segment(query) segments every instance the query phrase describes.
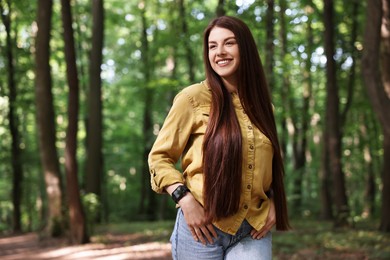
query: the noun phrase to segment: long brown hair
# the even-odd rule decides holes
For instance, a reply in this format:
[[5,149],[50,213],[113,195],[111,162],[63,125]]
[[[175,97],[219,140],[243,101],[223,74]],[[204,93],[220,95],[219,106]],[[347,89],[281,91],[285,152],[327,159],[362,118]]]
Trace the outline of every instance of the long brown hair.
[[272,142],[274,153],[272,164],[272,187],[274,195],[276,218],[276,229],[286,231],[289,227],[283,177],[284,169],[276,128],[271,99],[262,65],[255,41],[247,25],[236,17],[223,16],[214,19],[204,31],[203,54],[207,81],[212,93],[212,99],[208,125],[205,134],[203,148],[204,194],[204,208],[208,217],[215,220],[233,215],[239,208],[241,189],[242,167],[242,138],[239,124],[229,92],[224,86],[221,77],[212,69],[208,56],[208,40],[211,30],[215,27],[225,28],[233,32],[239,48],[240,62],[237,72],[237,90],[243,107],[251,122],[263,132]]

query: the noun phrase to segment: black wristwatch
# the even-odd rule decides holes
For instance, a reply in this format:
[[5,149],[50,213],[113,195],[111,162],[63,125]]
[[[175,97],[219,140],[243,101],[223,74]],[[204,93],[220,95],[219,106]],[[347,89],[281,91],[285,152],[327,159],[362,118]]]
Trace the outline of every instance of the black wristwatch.
[[190,190],[184,185],[180,185],[172,192],[171,196],[173,200],[176,204],[188,193],[186,192],[190,192]]

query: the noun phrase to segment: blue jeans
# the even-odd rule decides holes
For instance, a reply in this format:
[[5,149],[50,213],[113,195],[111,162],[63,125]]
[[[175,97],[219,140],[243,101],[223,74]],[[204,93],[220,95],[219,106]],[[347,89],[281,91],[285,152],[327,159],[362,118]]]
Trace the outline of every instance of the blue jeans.
[[270,231],[264,238],[259,240],[253,239],[250,235],[252,228],[249,223],[245,220],[235,235],[231,235],[224,232],[215,227],[218,237],[213,239],[215,243],[204,245],[200,242],[196,242],[191,234],[184,217],[183,211],[179,208],[174,229],[171,236],[172,250],[172,256],[174,260],[204,260],[208,259],[217,260],[235,260],[239,259],[244,260],[249,259],[264,260],[268,260],[272,259],[272,235]]

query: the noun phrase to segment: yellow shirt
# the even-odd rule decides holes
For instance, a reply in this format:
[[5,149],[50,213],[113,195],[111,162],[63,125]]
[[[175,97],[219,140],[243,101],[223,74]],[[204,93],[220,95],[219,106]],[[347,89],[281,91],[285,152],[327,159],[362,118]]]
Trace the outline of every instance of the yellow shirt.
[[[186,87],[176,95],[171,109],[167,116],[149,155],[149,164],[152,189],[159,193],[165,193],[164,188],[175,183],[184,183],[190,190],[195,199],[203,205],[202,144],[208,120],[211,102],[211,92],[205,82]],[[273,148],[269,139],[251,123],[242,106],[237,94],[232,94],[232,99],[241,129],[243,150],[242,179],[240,206],[239,211],[232,216],[213,222],[216,227],[223,231],[232,235],[236,233],[244,218],[257,230],[264,226],[269,209],[269,200],[265,193],[270,187],[272,180],[272,168]],[[174,166],[181,159],[182,172]]]

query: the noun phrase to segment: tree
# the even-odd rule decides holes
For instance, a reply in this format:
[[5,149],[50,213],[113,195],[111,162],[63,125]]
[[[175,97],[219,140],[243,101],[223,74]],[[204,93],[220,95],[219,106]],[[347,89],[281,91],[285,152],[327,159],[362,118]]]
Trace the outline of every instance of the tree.
[[[382,175],[383,186],[382,193],[382,211],[380,229],[386,232],[390,232],[390,210],[387,203],[390,199],[390,118],[387,112],[386,120],[383,119],[382,123],[384,127],[384,163]],[[383,11],[382,20],[381,40],[382,46],[380,59],[382,71],[382,77],[383,87],[385,90],[387,98],[387,102],[384,109],[390,109],[390,0],[382,0],[382,7]],[[390,110],[385,110],[380,112],[385,113],[384,111],[388,111]],[[385,116],[379,115],[383,118]]]
[[219,17],[222,16],[226,14],[226,12],[224,8],[224,0],[219,0],[218,3],[216,10],[216,14],[218,18]]
[[[367,2],[365,30],[364,35],[364,45],[362,61],[362,70],[364,81],[372,106],[378,117],[383,131],[383,162],[382,181],[383,185],[382,192],[382,203],[381,207],[382,211],[381,216],[380,230],[390,233],[390,209],[387,204],[390,200],[390,112],[390,96],[389,92],[390,86],[389,74],[390,68],[390,45],[389,28],[385,25],[389,23],[389,13],[390,1],[386,0],[368,0]],[[381,61],[382,68],[379,66]]]
[[274,33],[275,29],[274,28],[274,4],[275,6],[274,0],[267,0],[266,24],[266,44],[265,49],[266,53],[265,64],[265,73],[267,76],[268,86],[272,91],[274,88],[274,73],[273,69],[274,67],[274,38],[275,40]]
[[195,74],[194,69],[195,69],[194,60],[194,55],[191,48],[189,39],[188,26],[186,19],[186,11],[185,7],[184,0],[179,0],[179,11],[181,23],[181,36],[185,49],[186,55],[186,59],[188,64],[189,80],[190,82],[194,82],[195,78]]
[[92,45],[90,53],[89,76],[89,89],[87,101],[88,102],[87,141],[87,151],[86,174],[86,192],[96,194],[102,201],[102,196],[101,187],[103,179],[103,164],[102,145],[103,141],[102,110],[102,88],[101,71],[103,42],[104,22],[104,9],[103,0],[92,0],[92,16],[93,20],[92,37]]
[[36,37],[36,51],[35,55],[36,67],[36,82],[35,93],[37,112],[37,124],[39,136],[40,151],[41,163],[44,171],[44,175],[48,200],[48,218],[46,226],[46,234],[50,236],[57,236],[63,234],[63,205],[62,182],[58,158],[58,154],[56,148],[56,140],[53,101],[53,96],[51,91],[52,85],[52,81],[49,61],[50,57],[50,37],[52,9],[52,0],[39,0],[38,5],[37,25],[38,29]]
[[326,65],[326,74],[327,78],[326,85],[326,90],[327,94],[326,101],[326,109],[325,122],[326,132],[324,140],[324,144],[326,147],[326,152],[329,157],[329,169],[332,175],[334,191],[333,202],[334,200],[336,213],[334,225],[337,227],[348,226],[349,210],[348,202],[346,194],[344,174],[342,169],[341,158],[341,138],[339,116],[339,98],[336,74],[336,66],[334,58],[335,51],[334,38],[334,21],[333,23],[334,13],[333,0],[324,0],[324,15],[325,33],[324,37],[325,45],[325,51],[327,60]]
[[153,93],[149,86],[151,79],[151,64],[149,43],[147,37],[147,28],[148,28],[146,16],[146,0],[139,3],[139,8],[141,13],[142,31],[141,37],[142,47],[142,67],[143,81],[145,86],[142,92],[142,98],[144,106],[143,113],[143,123],[142,127],[143,133],[143,158],[145,158],[142,163],[141,186],[141,197],[139,209],[140,214],[146,214],[148,218],[155,218],[153,212],[156,208],[156,195],[150,188],[149,176],[145,173],[149,172],[149,167],[146,159],[151,149],[153,142],[153,128],[151,111],[148,105],[153,101]]
[[70,242],[78,244],[85,243],[89,241],[87,232],[85,214],[81,202],[77,175],[78,173],[78,168],[76,156],[77,146],[78,119],[79,105],[79,82],[78,78],[76,60],[72,21],[71,8],[69,0],[61,0],[62,10],[62,15],[64,34],[65,52],[65,56],[67,68],[67,77],[69,86],[68,107],[68,125],[66,134],[65,159],[65,166],[67,181],[66,189],[67,188],[68,205],[70,225]]
[[6,34],[7,69],[8,74],[9,98],[9,115],[8,113],[9,126],[12,140],[11,149],[12,173],[13,181],[12,186],[13,216],[13,232],[19,232],[22,230],[21,223],[21,201],[22,197],[23,171],[21,156],[20,142],[21,134],[18,129],[19,121],[16,111],[17,105],[16,101],[17,99],[17,88],[15,78],[15,70],[13,48],[11,32],[11,1],[5,1],[8,7],[8,12],[6,13],[3,6],[3,1],[1,0],[0,3],[0,15],[5,28]]

